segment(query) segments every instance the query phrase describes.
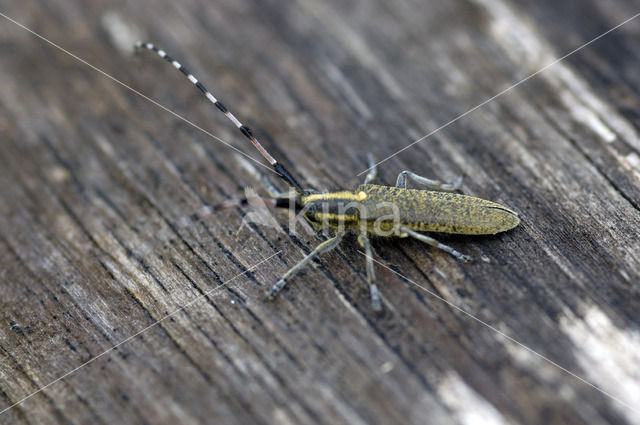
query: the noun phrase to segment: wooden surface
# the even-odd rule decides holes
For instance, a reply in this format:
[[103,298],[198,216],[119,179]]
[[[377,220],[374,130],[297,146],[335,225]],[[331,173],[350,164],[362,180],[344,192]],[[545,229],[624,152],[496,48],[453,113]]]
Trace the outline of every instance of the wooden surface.
[[[323,239],[301,229],[291,236],[285,212],[272,212],[282,228],[253,223],[240,229],[247,207],[214,212],[211,206],[242,194],[249,184],[262,194],[261,168],[195,128],[8,21],[0,17],[0,410],[1,424],[248,424],[424,424],[640,424],[640,240],[639,236],[640,174],[640,17],[380,165],[381,180],[391,184],[403,168],[448,181],[464,173],[463,192],[500,202],[519,212],[523,223],[513,231],[493,237],[440,236],[441,240],[478,260],[468,264],[414,241],[374,241],[384,312],[375,315],[370,306],[363,259],[353,237],[297,277],[274,302],[261,301],[265,290]],[[129,45],[139,37],[153,41],[186,64],[306,184],[327,190],[358,185],[369,153],[382,160],[640,11],[639,0],[517,1],[513,0],[283,1],[89,1],[0,1],[0,11],[206,130],[258,158],[246,141],[178,72],[149,52],[133,58]],[[208,292],[212,292],[154,326],[145,328]]]

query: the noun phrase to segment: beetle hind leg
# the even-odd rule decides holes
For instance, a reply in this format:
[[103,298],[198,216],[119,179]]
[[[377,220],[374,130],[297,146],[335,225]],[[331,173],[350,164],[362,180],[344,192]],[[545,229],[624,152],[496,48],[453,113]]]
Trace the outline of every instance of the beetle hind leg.
[[279,293],[286,284],[287,280],[300,271],[303,267],[320,254],[327,252],[335,248],[341,241],[345,233],[339,233],[332,238],[326,240],[320,244],[310,253],[284,274],[280,280],[266,293],[266,299],[271,300]]
[[369,285],[372,305],[372,308],[376,311],[380,311],[382,308],[381,301],[379,293],[377,286],[375,282],[375,276],[372,252],[370,241],[366,234],[363,233],[359,235],[358,240],[359,244],[365,249],[366,262],[367,280]]
[[456,190],[460,187],[462,182],[463,176],[457,177],[455,181],[451,183],[447,183],[436,180],[432,180],[418,175],[410,171],[404,170],[398,175],[396,183],[396,187],[404,188],[408,188],[408,180],[410,179],[431,189],[435,189],[439,190],[450,191]]
[[416,239],[449,253],[456,258],[463,261],[471,261],[472,257],[461,253],[453,248],[447,245],[443,244],[439,242],[435,239],[423,234],[419,233],[408,228],[404,226],[400,226],[398,230],[406,235]]

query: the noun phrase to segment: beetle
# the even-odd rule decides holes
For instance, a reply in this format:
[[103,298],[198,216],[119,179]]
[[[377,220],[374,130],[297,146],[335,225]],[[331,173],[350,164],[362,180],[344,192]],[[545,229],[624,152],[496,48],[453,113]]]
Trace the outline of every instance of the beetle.
[[[276,207],[292,209],[303,216],[317,231],[329,230],[331,237],[321,243],[279,279],[266,294],[266,299],[273,299],[293,276],[314,258],[337,247],[346,233],[357,232],[359,245],[365,250],[367,278],[373,310],[380,310],[382,305],[375,278],[370,237],[410,237],[447,252],[459,260],[467,261],[471,258],[421,232],[435,232],[470,235],[481,235],[494,234],[512,229],[519,224],[520,220],[516,212],[500,204],[488,200],[452,192],[460,188],[462,177],[451,184],[429,179],[406,170],[398,175],[395,187],[373,184],[377,174],[377,167],[369,154],[369,170],[362,185],[351,191],[347,190],[323,193],[303,188],[288,170],[273,157],[259,142],[248,127],[243,124],[196,78],[179,62],[151,43],[138,41],[135,45],[137,49],[152,50],[185,75],[240,131],[272,166],[274,171],[289,187],[290,191],[283,193],[267,180],[267,187],[270,193],[271,204]],[[409,179],[432,190],[420,190],[407,188]]]

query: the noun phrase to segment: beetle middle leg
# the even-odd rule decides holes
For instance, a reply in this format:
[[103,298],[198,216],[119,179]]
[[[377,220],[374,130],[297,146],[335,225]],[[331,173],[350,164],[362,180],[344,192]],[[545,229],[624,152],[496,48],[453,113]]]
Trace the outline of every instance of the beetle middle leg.
[[458,259],[464,261],[471,261],[472,257],[463,254],[451,247],[447,245],[443,244],[439,242],[435,239],[423,234],[419,233],[408,228],[404,226],[401,226],[397,229],[401,232],[399,236],[409,236],[416,239],[442,250],[447,252]]
[[432,180],[418,175],[410,171],[404,170],[398,175],[396,183],[396,187],[404,188],[408,188],[408,178],[416,182],[426,186],[431,189],[443,190],[448,191],[452,191],[458,189],[461,185],[463,176],[459,176],[454,182],[450,183],[445,183],[438,180]]
[[340,232],[335,236],[321,243],[310,253],[284,274],[280,280],[267,292],[266,297],[267,299],[272,300],[282,289],[286,285],[286,281],[301,270],[301,269],[318,255],[329,251],[335,248],[340,242],[344,236],[344,232]]
[[372,306],[375,311],[381,311],[381,302],[380,297],[377,286],[375,282],[375,277],[374,266],[370,241],[366,234],[367,233],[361,233],[358,238],[358,241],[361,247],[365,249],[366,259],[367,282],[368,282],[370,289],[371,298]]

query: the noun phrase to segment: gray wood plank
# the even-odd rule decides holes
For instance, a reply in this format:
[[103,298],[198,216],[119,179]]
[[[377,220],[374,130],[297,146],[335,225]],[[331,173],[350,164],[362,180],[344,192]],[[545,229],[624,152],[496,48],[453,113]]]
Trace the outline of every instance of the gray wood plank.
[[[280,1],[90,2],[0,2],[0,11],[210,133],[260,160],[240,133],[177,72],[150,51],[133,56],[131,44],[139,37],[155,42],[199,77],[303,183],[324,190],[356,187],[362,180],[368,151],[381,161],[379,179],[392,185],[401,169],[448,181],[463,173],[463,192],[502,203],[518,211],[523,223],[511,232],[488,237],[438,235],[438,239],[477,259],[467,264],[412,240],[375,240],[376,268],[385,310],[378,314],[371,309],[363,257],[353,236],[297,276],[272,303],[261,299],[267,288],[323,239],[291,224],[284,211],[271,211],[279,226],[242,222],[250,207],[215,210],[222,201],[242,196],[247,185],[265,195],[261,177],[268,171],[203,132],[7,20],[0,17],[0,129],[0,423],[239,423],[401,423],[640,424],[639,348],[640,168],[638,46],[639,19],[632,21],[539,73],[549,64],[639,12],[639,1],[528,2],[501,0],[450,1]],[[466,115],[401,153],[395,153],[461,115]]]

